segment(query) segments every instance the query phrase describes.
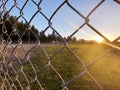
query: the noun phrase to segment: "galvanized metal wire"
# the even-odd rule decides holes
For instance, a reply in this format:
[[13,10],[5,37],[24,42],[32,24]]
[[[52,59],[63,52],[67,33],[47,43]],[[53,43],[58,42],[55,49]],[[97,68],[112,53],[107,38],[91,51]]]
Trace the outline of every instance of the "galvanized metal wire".
[[[99,88],[100,90],[104,90],[104,89],[99,82],[91,74],[88,70],[88,67],[90,67],[99,60],[103,57],[108,53],[112,51],[113,49],[120,50],[119,47],[114,44],[116,42],[120,39],[120,37],[117,37],[115,40],[111,41],[91,24],[90,21],[90,16],[107,0],[100,0],[100,1],[87,15],[87,16],[84,15],[78,10],[70,3],[70,0],[64,0],[56,9],[49,18],[42,10],[43,9],[41,6],[42,2],[44,2],[44,0],[37,0],[39,1],[34,0],[27,0],[23,2],[22,6],[19,6],[18,0],[13,0],[14,3],[13,4],[8,11],[7,7],[7,3],[11,0],[0,0],[0,16],[2,19],[5,13],[6,15],[5,21],[1,20],[0,21],[1,26],[2,24],[2,28],[0,28],[0,32],[1,30],[2,32],[0,35],[0,82],[0,89],[3,90],[31,90],[31,88],[32,84],[37,83],[37,85],[40,87],[37,89],[44,90],[44,88],[39,79],[38,75],[44,71],[49,66],[54,73],[59,79],[62,83],[61,84],[61,89],[64,90],[69,90],[68,85],[70,84],[79,78],[80,78],[84,75],[88,75],[94,82]],[[110,48],[105,51],[105,52],[98,56],[90,62],[87,64],[85,64],[81,58],[68,46],[70,38],[71,38],[77,33],[81,31],[83,27],[84,27],[87,26],[93,31],[103,38],[106,42],[109,47],[110,45]],[[59,37],[62,38],[63,42],[62,46],[60,43],[61,48],[60,48],[56,51],[50,56],[48,54],[41,43],[40,39],[38,39],[42,37],[38,37],[38,35],[31,30],[31,26],[30,25],[32,21],[36,16],[38,14],[39,14],[46,20],[48,24],[44,30],[43,29],[43,33],[47,32],[50,28],[51,29],[58,34]],[[67,5],[69,9],[70,9],[75,13],[81,18],[85,21],[73,32],[73,33],[69,35],[69,39],[64,39],[64,38],[60,33],[60,32],[56,30],[56,28],[52,25],[53,21],[52,21],[55,16],[60,10],[60,9],[66,5]],[[59,54],[65,49],[67,49],[79,62],[82,66],[82,70],[74,77],[65,82],[64,78],[62,76],[51,62],[55,56]],[[31,56],[30,56],[32,52],[36,47],[40,49],[47,61],[45,65],[39,68],[37,71],[31,60]],[[29,1],[31,1],[37,8],[34,14],[33,12],[30,20],[27,20],[24,14],[24,10],[29,3]],[[26,45],[22,40],[22,38],[27,31],[29,31],[30,30],[36,38],[36,42],[34,44],[30,44]],[[16,31],[16,27],[17,21],[21,18],[25,21],[28,26],[28,28],[26,28],[22,34],[23,35],[19,35]],[[10,22],[9,18],[9,14],[14,10],[15,7],[19,12],[19,16],[16,17],[16,21],[14,23]],[[31,72],[33,72],[32,79],[31,81],[24,70],[25,64],[25,63],[29,63],[29,64],[31,68]],[[11,37],[14,32],[15,34],[15,31],[19,38],[16,44],[13,44]],[[5,28],[5,23],[7,22],[9,21],[11,25],[13,30],[12,31],[10,34],[7,33],[8,31],[6,27]],[[23,85],[19,78],[20,74],[21,74],[25,82],[25,84]],[[3,39],[4,35],[5,35],[9,38],[7,40]],[[112,0],[119,4],[120,4],[120,1],[118,0]],[[10,71],[12,71],[15,77],[11,76]],[[18,86],[16,86],[16,82],[17,84]],[[20,54],[21,52],[22,54],[22,55]]]

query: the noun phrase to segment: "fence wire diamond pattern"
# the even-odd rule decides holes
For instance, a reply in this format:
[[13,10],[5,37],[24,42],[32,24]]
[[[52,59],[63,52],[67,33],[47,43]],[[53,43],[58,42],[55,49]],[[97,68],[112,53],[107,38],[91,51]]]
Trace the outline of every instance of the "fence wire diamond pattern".
[[[54,89],[71,90],[76,90],[73,88],[69,86],[81,78],[81,77],[86,76],[94,83],[98,90],[104,90],[104,87],[102,86],[100,81],[97,81],[95,77],[89,72],[88,68],[92,66],[93,64],[97,62],[107,54],[113,51],[114,50],[119,56],[120,54],[119,50],[120,48],[116,43],[119,42],[120,37],[118,37],[112,41],[110,40],[103,34],[98,30],[97,30],[95,26],[90,23],[90,16],[92,16],[97,9],[103,5],[106,0],[99,0],[99,1],[94,8],[90,10],[90,11],[86,16],[76,9],[76,7],[71,4],[69,0],[60,1],[63,2],[58,6],[56,8],[52,14],[50,15],[46,15],[43,10],[42,3],[44,3],[44,0],[26,0],[20,3],[17,3],[20,1],[16,0],[0,0],[0,53],[0,89],[3,90],[31,90],[35,89],[46,90],[53,90],[53,89],[55,85],[59,85],[58,87]],[[81,32],[83,27],[85,27],[85,26],[89,27],[89,28],[100,36],[102,37],[109,47],[103,53],[98,56],[97,56],[88,63],[86,64],[69,46],[71,43],[71,38],[75,36],[76,33]],[[54,22],[53,18],[54,19],[59,11],[65,6],[85,21],[80,26],[79,25],[75,31],[70,34],[69,34],[67,39],[63,37],[59,30],[57,30],[56,26],[53,25]],[[63,55],[63,59],[66,53],[70,53],[68,54],[77,61],[74,62],[77,62],[80,66],[80,68],[77,73],[72,72],[74,75],[68,79],[65,77],[69,77],[69,73],[64,75],[64,73],[66,73],[70,70],[66,71],[60,69],[62,69],[59,65],[60,61],[64,64],[69,66],[69,63],[64,63],[64,59],[62,60],[56,57]],[[40,18],[44,19],[45,22],[47,22],[42,32],[40,35],[36,34],[36,33],[31,25],[32,22],[39,13],[40,17]],[[59,42],[52,44],[47,44],[47,45],[42,43],[44,33],[49,32],[47,31],[51,30],[57,35],[57,39],[59,39]],[[26,16],[25,11],[26,7],[29,7],[30,1],[32,4],[36,9],[30,16]],[[19,21],[22,20],[25,22],[26,27],[23,26],[24,28],[23,32],[19,32],[21,31],[16,29],[21,26],[18,26],[18,21]],[[32,53],[34,52],[39,55],[39,62],[44,63],[40,65],[39,64],[38,66],[36,61],[34,61],[35,57]],[[19,14],[12,20],[10,19],[10,15],[14,10],[15,8]],[[113,4],[114,3],[119,6],[120,2],[119,0],[113,0]],[[50,47],[50,45],[52,49],[56,48],[52,52],[45,48]],[[27,39],[25,35],[29,34],[33,35]],[[9,9],[7,9],[9,5],[9,2],[13,2]],[[46,81],[42,78],[47,78],[48,81]],[[57,61],[57,60],[61,60],[57,63],[53,63]],[[32,37],[33,42],[29,41]],[[40,51],[39,54],[36,50],[36,49]],[[61,73],[60,70],[65,72]],[[67,62],[71,62],[68,59]],[[57,80],[58,84],[55,84]],[[83,84],[79,84],[80,87]],[[48,1],[48,5],[49,3],[51,1]],[[29,20],[26,18],[29,17]],[[51,85],[48,84],[51,83]],[[83,90],[82,87],[81,90]],[[26,39],[25,41],[23,40]]]

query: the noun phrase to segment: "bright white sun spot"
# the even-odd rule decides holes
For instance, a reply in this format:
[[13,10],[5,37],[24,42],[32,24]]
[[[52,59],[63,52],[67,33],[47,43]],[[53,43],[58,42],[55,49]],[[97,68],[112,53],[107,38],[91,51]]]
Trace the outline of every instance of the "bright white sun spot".
[[103,38],[99,37],[95,37],[95,40],[100,43],[103,42]]

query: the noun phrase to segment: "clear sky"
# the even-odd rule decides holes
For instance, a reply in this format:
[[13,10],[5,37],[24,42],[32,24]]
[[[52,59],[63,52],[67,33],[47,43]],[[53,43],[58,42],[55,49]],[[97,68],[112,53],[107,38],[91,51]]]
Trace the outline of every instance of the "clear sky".
[[[116,3],[112,0],[105,0],[103,4],[89,17],[90,21],[89,23],[93,26],[109,39],[113,41],[116,37],[120,36],[120,5]],[[84,19],[77,14],[66,4],[55,14],[55,15],[52,19],[52,26],[64,37],[66,37],[70,35],[81,25],[85,22]],[[81,13],[86,17],[88,14],[101,0],[69,0],[69,3]],[[42,2],[40,6],[42,11],[47,17],[49,19],[58,6],[63,2],[65,1],[63,0],[42,0]],[[95,32],[93,32],[86,24],[79,32],[74,35],[75,36],[79,39],[79,38],[88,39],[93,39],[98,36]],[[42,15],[38,13],[35,17],[30,24],[35,26],[39,31],[43,30],[48,26],[48,22],[47,21]],[[24,14],[24,16],[28,22],[30,19],[37,10],[38,10],[36,5],[30,0],[29,0],[27,4],[23,10]],[[19,16],[20,14],[20,12],[15,6],[10,13],[11,13],[11,15]],[[8,11],[13,4],[14,4],[14,0],[9,0],[7,4],[6,5]],[[21,9],[26,0],[17,0],[19,9],[20,7]],[[45,33],[50,33],[53,31],[50,29]],[[21,18],[18,20],[22,21],[21,20],[25,21]],[[40,0],[33,0],[37,2]]]

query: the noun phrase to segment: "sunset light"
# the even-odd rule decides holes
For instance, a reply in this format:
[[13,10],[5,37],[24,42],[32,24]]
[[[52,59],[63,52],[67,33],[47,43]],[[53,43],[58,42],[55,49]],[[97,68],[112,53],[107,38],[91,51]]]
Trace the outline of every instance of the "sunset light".
[[120,0],[0,0],[0,90],[61,90],[120,90]]
[[95,41],[99,42],[99,43],[103,42],[103,38],[99,37],[95,37]]

